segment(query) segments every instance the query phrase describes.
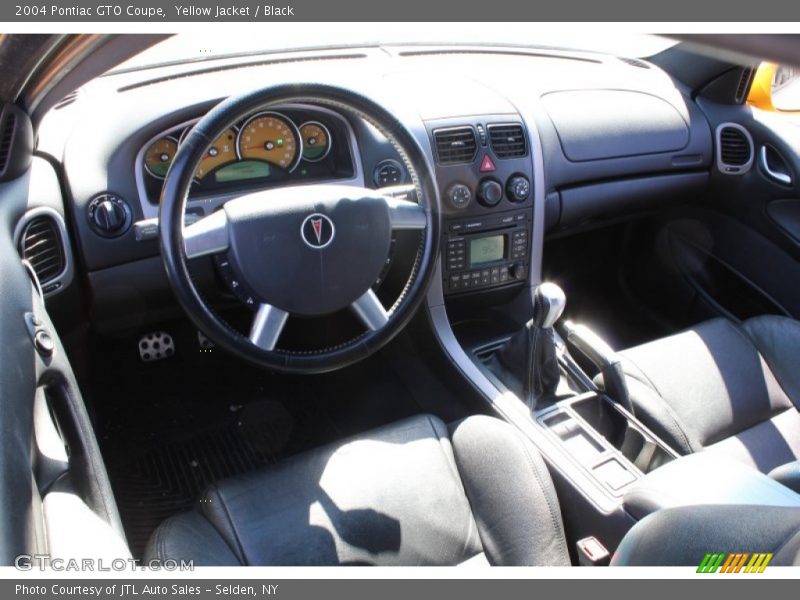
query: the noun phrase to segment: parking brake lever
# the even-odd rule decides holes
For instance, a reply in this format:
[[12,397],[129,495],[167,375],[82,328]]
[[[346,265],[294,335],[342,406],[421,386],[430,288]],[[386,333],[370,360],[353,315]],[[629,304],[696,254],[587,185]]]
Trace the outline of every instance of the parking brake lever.
[[632,414],[634,413],[620,356],[601,338],[587,326],[573,323],[567,319],[562,325],[562,333],[567,343],[575,348],[593,363],[600,371],[603,377],[604,388],[608,396]]

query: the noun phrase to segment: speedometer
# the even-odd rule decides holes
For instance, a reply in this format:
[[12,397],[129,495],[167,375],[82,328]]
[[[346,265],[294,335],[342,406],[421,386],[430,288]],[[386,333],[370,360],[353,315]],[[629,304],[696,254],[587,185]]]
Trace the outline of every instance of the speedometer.
[[297,165],[301,156],[301,144],[299,132],[294,124],[287,118],[277,113],[266,112],[255,115],[245,123],[240,131],[237,145],[240,158],[244,160],[262,160],[291,172]]

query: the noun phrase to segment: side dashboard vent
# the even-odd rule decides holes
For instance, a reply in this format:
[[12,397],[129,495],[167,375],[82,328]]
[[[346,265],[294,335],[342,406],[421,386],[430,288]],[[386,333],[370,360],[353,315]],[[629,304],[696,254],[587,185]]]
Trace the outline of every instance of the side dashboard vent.
[[68,263],[63,226],[56,217],[48,212],[32,212],[23,224],[19,238],[19,250],[23,259],[27,260],[35,272],[44,291],[51,292],[59,288],[68,271]]
[[489,136],[491,147],[497,157],[501,159],[525,156],[527,153],[527,147],[525,135],[522,125],[518,124],[497,124],[488,126]]
[[477,143],[475,131],[472,127],[468,126],[458,127],[435,130],[433,133],[437,155],[438,162],[441,164],[447,164],[468,163],[473,161],[477,152]]
[[748,67],[742,69],[737,87],[735,98],[735,102],[740,104],[744,102],[746,99],[750,89],[755,69]]
[[727,174],[742,174],[748,171],[752,166],[754,157],[754,150],[752,137],[744,127],[734,123],[724,123],[717,128],[717,164],[720,171]]
[[14,132],[16,124],[16,118],[13,113],[9,113],[2,127],[2,131],[0,133],[0,173],[4,173],[8,164],[8,161],[12,145]]

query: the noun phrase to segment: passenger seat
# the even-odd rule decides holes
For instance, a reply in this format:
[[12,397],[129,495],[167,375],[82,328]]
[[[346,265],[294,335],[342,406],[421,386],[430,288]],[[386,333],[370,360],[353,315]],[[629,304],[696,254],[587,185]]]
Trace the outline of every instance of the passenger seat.
[[[800,493],[800,326],[800,322],[785,317],[760,316],[738,324],[725,319],[710,320],[683,332],[621,352],[630,401],[638,418],[683,455],[700,451],[721,453],[753,466]],[[602,387],[602,378],[596,382]]]

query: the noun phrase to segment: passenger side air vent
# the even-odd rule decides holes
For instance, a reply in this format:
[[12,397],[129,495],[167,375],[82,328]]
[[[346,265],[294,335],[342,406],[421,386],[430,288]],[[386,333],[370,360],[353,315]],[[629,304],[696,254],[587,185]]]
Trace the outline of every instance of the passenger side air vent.
[[735,123],[724,123],[717,128],[717,166],[722,173],[729,174],[743,174],[751,168],[754,157],[753,139],[745,128]]
[[741,104],[746,100],[751,84],[755,69],[747,67],[742,69],[742,70],[736,92],[735,102]]
[[497,157],[501,159],[525,156],[527,153],[527,147],[523,127],[519,124],[500,124],[498,125],[489,125],[488,128],[491,147]]
[[7,166],[12,144],[14,131],[16,123],[16,116],[11,112],[7,117],[0,133],[0,174],[5,171]]
[[441,164],[447,164],[468,163],[474,160],[477,150],[477,144],[475,132],[472,127],[467,126],[434,130],[433,134],[436,148],[438,162]]

